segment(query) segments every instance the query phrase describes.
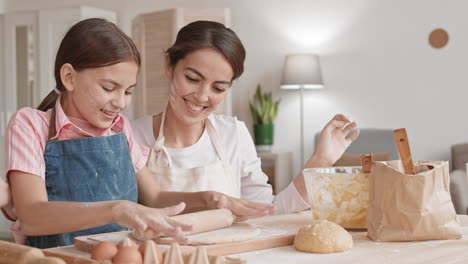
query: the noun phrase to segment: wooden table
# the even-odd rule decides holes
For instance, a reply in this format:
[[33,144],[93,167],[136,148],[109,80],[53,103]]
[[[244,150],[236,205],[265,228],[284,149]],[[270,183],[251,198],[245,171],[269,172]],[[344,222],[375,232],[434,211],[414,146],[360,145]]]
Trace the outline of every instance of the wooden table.
[[463,238],[456,240],[447,240],[412,242],[375,242],[368,239],[365,232],[351,232],[354,244],[353,249],[347,252],[331,254],[313,254],[296,251],[293,246],[284,247],[246,253],[235,255],[244,259],[249,263],[263,263],[267,264],[276,263],[325,263],[329,264],[340,263],[380,264],[387,263],[409,263],[413,264],[420,263],[468,263],[468,215],[458,215],[462,228]]
[[[232,256],[239,257],[247,261],[247,263],[263,263],[267,264],[278,263],[366,263],[372,264],[395,263],[468,263],[468,215],[458,215],[462,228],[463,238],[456,240],[441,240],[414,242],[375,242],[368,239],[365,232],[350,232],[354,241],[354,245],[353,249],[347,252],[331,254],[313,254],[296,251],[293,246],[282,247],[238,254]],[[49,249],[49,251],[89,258],[89,254],[78,250],[72,246]]]

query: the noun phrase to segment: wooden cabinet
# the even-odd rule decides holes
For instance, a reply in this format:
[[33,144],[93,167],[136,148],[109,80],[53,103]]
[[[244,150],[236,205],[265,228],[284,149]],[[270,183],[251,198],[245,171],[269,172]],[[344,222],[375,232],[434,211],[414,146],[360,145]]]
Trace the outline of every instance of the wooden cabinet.
[[54,69],[56,53],[61,42],[65,34],[71,26],[80,21],[89,18],[104,18],[116,24],[117,17],[116,12],[87,6],[79,6],[79,7],[44,9],[38,11],[38,31],[39,47],[38,51],[40,56],[39,61],[38,76],[41,77],[39,81],[40,93],[39,99],[44,98],[55,86]]
[[[229,27],[230,21],[230,13],[228,8],[175,8],[167,10],[153,12],[139,15],[132,22],[132,37],[137,47],[141,54],[142,60],[138,82],[135,92],[133,107],[133,114],[135,118],[146,115],[162,112],[167,105],[169,93],[169,82],[165,75],[165,50],[169,48],[175,41],[178,31],[184,26],[194,21],[201,20],[206,20],[219,22],[224,24]],[[218,107],[217,113],[231,115],[231,94],[230,89],[223,104]]]
[[[30,100],[27,104],[35,106],[55,87],[54,68],[56,53],[63,37],[68,29],[74,24],[83,19],[94,17],[99,17],[107,19],[112,22],[116,22],[116,13],[111,11],[85,6],[68,8],[41,9],[37,10],[7,13],[3,15],[4,23],[4,27],[2,39],[3,43],[4,65],[10,65],[4,68],[4,78],[3,82],[5,95],[4,99],[6,106],[10,112],[15,112],[18,108],[27,105],[18,105],[23,101],[27,101],[19,95],[26,94],[30,94]],[[25,84],[31,91],[23,92]]]
[[294,177],[292,174],[292,152],[281,152],[277,153],[263,152],[259,152],[258,155],[261,160],[261,164],[263,172],[268,176],[269,180],[268,182],[273,186],[273,193],[276,194],[280,192],[290,184]]

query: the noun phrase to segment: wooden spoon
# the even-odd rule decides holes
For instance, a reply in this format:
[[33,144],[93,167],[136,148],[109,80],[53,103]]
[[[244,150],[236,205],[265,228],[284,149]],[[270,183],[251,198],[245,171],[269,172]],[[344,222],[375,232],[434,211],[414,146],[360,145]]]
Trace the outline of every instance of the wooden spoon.
[[408,139],[407,133],[405,128],[402,128],[394,130],[394,135],[396,143],[398,147],[402,163],[406,174],[415,174],[415,168],[412,156]]
[[361,155],[360,157],[362,169],[364,173],[370,173],[371,169],[371,166],[373,161],[373,157],[371,153],[365,155]]

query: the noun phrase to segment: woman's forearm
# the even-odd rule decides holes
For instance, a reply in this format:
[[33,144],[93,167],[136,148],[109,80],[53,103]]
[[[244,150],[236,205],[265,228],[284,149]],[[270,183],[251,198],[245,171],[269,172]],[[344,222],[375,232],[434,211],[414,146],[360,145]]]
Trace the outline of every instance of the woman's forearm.
[[139,197],[138,198],[139,203],[148,207],[157,208],[162,208],[179,204],[181,202],[185,202],[186,206],[183,212],[185,213],[209,209],[210,206],[215,198],[214,192],[170,192],[162,190],[158,183],[156,181],[156,176],[145,166],[137,175]]
[[[311,157],[307,162],[304,167],[305,168],[313,168],[326,167],[330,167],[332,164],[328,161],[322,158],[315,154],[311,156]],[[307,188],[306,190],[305,182],[303,174],[301,169],[301,171],[294,180],[294,185],[301,196],[306,202],[308,199]]]
[[186,206],[183,212],[186,213],[200,211],[209,209],[214,201],[215,203],[215,196],[209,194],[215,192],[173,192],[161,191],[155,200],[153,200],[151,204],[146,206],[157,208],[167,207],[175,205],[181,202],[185,202]]
[[71,232],[96,227],[114,222],[114,212],[115,208],[121,201],[89,202],[66,202],[44,201],[38,201],[18,210],[19,219],[22,225],[22,229],[25,234],[29,236],[47,235]]

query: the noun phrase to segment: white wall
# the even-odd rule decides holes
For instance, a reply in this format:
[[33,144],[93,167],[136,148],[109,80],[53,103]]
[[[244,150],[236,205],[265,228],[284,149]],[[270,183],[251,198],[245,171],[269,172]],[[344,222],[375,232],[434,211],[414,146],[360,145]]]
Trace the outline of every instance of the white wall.
[[[203,1],[139,0],[130,4],[125,0],[79,1],[41,0],[6,0],[7,11],[85,4],[115,10],[118,14],[119,25],[129,34],[131,19],[140,13],[173,7],[231,7],[232,26],[243,41],[248,53],[244,75],[239,79],[233,96],[234,114],[251,125],[247,102],[251,97],[258,82],[281,98],[280,112],[276,123],[275,150],[280,151],[293,151],[295,174],[300,170],[299,153],[299,96],[297,92],[279,90],[283,59],[286,54],[311,52],[321,55],[322,70],[326,91],[307,91],[305,98],[305,127],[306,157],[313,151],[313,137],[335,113],[342,112],[354,118],[361,127],[390,128],[407,127],[415,159],[448,159],[450,145],[468,140],[468,124],[463,117],[467,112],[468,81],[465,77],[468,71],[468,23],[465,12],[468,8],[467,1],[421,0],[406,1],[364,0],[296,0],[293,4],[279,0],[235,1],[207,0]],[[440,50],[433,50],[427,43],[428,33],[437,26],[447,29],[451,37],[448,46]]]
[[[0,131],[0,141],[1,139],[0,146],[2,148],[0,152],[0,179],[4,179],[4,170],[5,163],[4,161],[5,157],[3,149],[3,144],[4,139],[3,135],[3,131]],[[0,215],[0,239],[6,238],[10,236],[9,232],[7,232],[9,225],[8,221]],[[0,103],[3,105],[0,105],[0,129],[4,130],[3,124],[4,112],[3,106],[4,104],[4,96],[3,89],[0,89]],[[0,36],[3,36],[3,18],[1,15],[4,11],[5,5],[5,0],[0,0],[0,32]],[[0,63],[0,84],[2,84],[4,79],[3,74],[3,67],[4,67],[3,63]],[[3,62],[3,43],[0,43],[0,61]]]

